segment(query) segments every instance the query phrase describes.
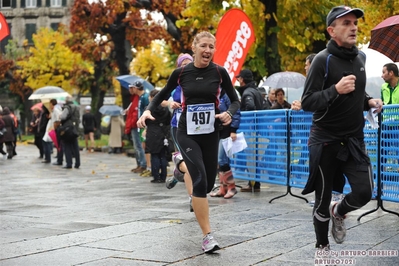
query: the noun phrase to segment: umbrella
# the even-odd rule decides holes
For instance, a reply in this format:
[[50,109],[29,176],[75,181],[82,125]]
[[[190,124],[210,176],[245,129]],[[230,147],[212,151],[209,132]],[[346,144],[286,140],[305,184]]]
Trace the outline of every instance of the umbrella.
[[122,108],[116,105],[103,105],[99,110],[100,113],[105,115],[114,116],[119,116],[123,110]]
[[399,40],[399,15],[395,15],[386,19],[377,25],[371,32],[371,37],[370,41],[369,48],[373,49],[385,55],[389,58],[394,62],[399,62],[399,50],[398,46]]
[[385,82],[381,77],[375,76],[373,77],[371,77],[367,78],[366,85],[366,92],[371,96],[374,98],[380,98],[381,96],[381,90],[382,86]]
[[[61,96],[63,97],[55,97],[55,99],[56,99],[58,103],[62,105],[66,103],[66,96]],[[80,106],[80,103],[75,100],[72,101],[74,105]]]
[[268,77],[265,81],[261,86],[267,86],[271,88],[295,88],[297,89],[303,87],[305,82],[306,77],[300,73],[296,72],[293,72],[288,71],[284,72],[279,72],[275,73]]
[[37,103],[30,108],[33,112],[34,109],[38,109],[41,110],[42,108],[43,103],[42,102],[38,102],[40,103]]
[[136,75],[122,75],[115,78],[120,82],[120,83],[122,87],[126,88],[124,89],[129,89],[129,85],[133,84],[133,83],[139,79],[140,79],[144,80],[143,84],[144,88],[147,92],[151,91],[156,88],[152,85],[152,84]]
[[64,97],[68,96],[71,97],[71,95],[67,92],[62,89],[62,88],[54,86],[45,86],[34,91],[28,99],[30,100],[39,99],[50,99],[60,97]]

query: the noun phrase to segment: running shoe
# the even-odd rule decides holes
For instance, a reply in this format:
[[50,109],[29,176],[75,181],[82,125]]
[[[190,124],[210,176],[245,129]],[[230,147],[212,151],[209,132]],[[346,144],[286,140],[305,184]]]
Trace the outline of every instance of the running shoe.
[[343,243],[345,239],[346,235],[346,230],[344,221],[345,217],[346,216],[342,217],[334,214],[334,208],[336,208],[338,203],[334,203],[336,204],[330,205],[330,212],[332,223],[331,233],[336,243],[339,244]]
[[209,233],[203,238],[202,249],[205,253],[212,253],[215,251],[220,249],[219,245],[212,235],[213,234]]
[[176,152],[173,156],[173,158],[172,158],[175,165],[174,174],[174,176],[178,181],[183,182],[184,182],[184,173],[179,170],[179,166],[182,161],[183,163],[183,158],[180,152]]
[[166,186],[168,189],[172,189],[177,183],[178,181],[183,182],[184,180],[184,173],[181,172],[178,168],[179,164],[184,160],[179,152],[176,152],[173,156],[172,158],[175,165],[174,171],[173,172],[173,176],[166,179]]
[[170,189],[171,189],[177,184],[178,180],[173,176],[167,178],[165,183],[167,188]]

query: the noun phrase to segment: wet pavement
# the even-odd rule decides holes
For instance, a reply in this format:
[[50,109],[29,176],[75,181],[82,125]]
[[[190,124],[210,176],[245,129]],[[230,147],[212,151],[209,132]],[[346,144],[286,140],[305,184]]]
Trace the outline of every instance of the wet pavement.
[[[41,163],[37,149],[32,145],[22,144],[17,147],[18,155],[11,160],[0,160],[0,265],[105,265],[142,265],[146,266],[173,265],[315,265],[315,240],[311,216],[312,209],[304,200],[288,194],[269,203],[271,199],[286,194],[286,187],[263,184],[260,193],[239,193],[231,199],[209,198],[211,226],[214,234],[222,249],[213,255],[204,254],[201,250],[202,235],[193,213],[189,213],[189,200],[182,182],[169,191],[164,184],[150,183],[151,178],[132,174],[129,170],[136,167],[135,160],[123,154],[93,153],[81,152],[81,169],[63,169],[59,166]],[[360,210],[350,213],[346,220],[347,240],[338,246],[330,237],[332,252],[331,257],[336,265],[399,265],[399,216],[379,210],[356,220],[364,212],[376,208],[378,202],[374,200]],[[399,212],[399,203],[383,202],[386,209]],[[238,180],[236,184],[244,186],[247,182]],[[300,195],[300,190],[292,189],[293,194]],[[308,194],[307,199],[312,201],[312,196]]]

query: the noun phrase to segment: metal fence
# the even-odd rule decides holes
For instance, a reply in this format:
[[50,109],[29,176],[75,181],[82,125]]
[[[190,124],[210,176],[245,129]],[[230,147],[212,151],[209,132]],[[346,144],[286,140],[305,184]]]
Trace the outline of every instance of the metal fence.
[[[265,110],[263,111],[255,111],[241,112],[241,123],[238,132],[243,132],[248,145],[246,149],[234,155],[231,161],[232,170],[235,178],[287,186],[289,193],[291,187],[298,188],[304,188],[308,179],[309,169],[309,156],[307,144],[312,118],[312,113],[302,111],[280,110]],[[399,202],[399,105],[389,105],[384,107],[383,113],[379,117],[379,129],[373,129],[367,120],[364,130],[366,146],[372,165],[375,185],[374,198],[378,194],[380,200]],[[348,193],[351,189],[347,182],[343,193]]]

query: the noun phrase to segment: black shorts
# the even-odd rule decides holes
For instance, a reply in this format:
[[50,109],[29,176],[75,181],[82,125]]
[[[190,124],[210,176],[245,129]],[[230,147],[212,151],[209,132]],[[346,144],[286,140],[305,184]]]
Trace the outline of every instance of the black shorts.
[[94,130],[92,129],[85,129],[84,132],[85,136],[86,135],[90,133],[94,133]]

